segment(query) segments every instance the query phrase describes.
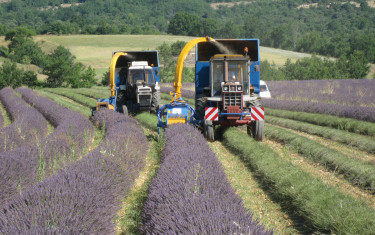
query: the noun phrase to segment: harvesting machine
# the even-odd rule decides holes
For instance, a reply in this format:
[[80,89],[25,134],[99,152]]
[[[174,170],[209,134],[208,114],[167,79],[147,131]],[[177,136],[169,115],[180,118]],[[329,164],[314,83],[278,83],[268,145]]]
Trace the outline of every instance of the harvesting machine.
[[108,108],[125,114],[146,110],[155,112],[159,109],[160,101],[160,86],[158,52],[156,51],[133,51],[129,52],[114,52],[112,58],[110,66],[110,81],[111,97],[97,100],[96,107],[92,108],[92,114],[94,115],[96,111],[102,108]]
[[[234,126],[247,125],[247,132],[257,140],[262,141],[264,138],[264,109],[261,105],[259,96],[260,88],[259,43],[259,39],[223,39],[215,40],[209,37],[194,39],[186,44],[179,57],[176,70],[174,85],[175,89],[174,96],[170,103],[164,106],[159,110],[158,115],[159,120],[158,127],[165,127],[169,124],[181,122],[185,123],[189,122],[198,126],[204,130],[204,134],[207,139],[211,141],[215,140],[215,126],[219,125],[228,126]],[[184,60],[187,54],[196,44],[195,85],[195,110],[184,102],[181,97],[181,89],[182,85],[181,81],[183,65]],[[167,113],[166,122],[162,122],[162,116]]]

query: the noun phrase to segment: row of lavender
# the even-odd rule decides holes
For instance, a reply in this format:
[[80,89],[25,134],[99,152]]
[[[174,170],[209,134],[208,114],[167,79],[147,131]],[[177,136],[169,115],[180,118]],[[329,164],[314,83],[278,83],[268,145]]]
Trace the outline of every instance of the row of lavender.
[[[81,154],[82,150],[88,147],[93,135],[93,127],[90,121],[78,114],[57,104],[46,98],[38,96],[31,90],[26,88],[20,88],[16,90],[21,93],[23,98],[35,108],[27,108],[23,109],[24,115],[32,117],[36,110],[40,111],[52,124],[55,128],[51,134],[31,145],[23,145],[0,155],[0,188],[0,204],[4,204],[15,196],[21,194],[31,186],[50,176],[70,162],[76,160],[79,154]],[[12,105],[21,107],[26,104],[20,102]],[[28,137],[28,141],[35,142],[36,137]],[[44,118],[40,122],[46,122]],[[43,117],[39,112],[40,118]]]
[[268,82],[273,98],[269,100],[262,100],[262,104],[266,107],[278,109],[325,114],[356,119],[366,121],[375,122],[375,80],[361,79],[363,80],[319,80],[297,81],[276,81]]
[[312,102],[318,102],[354,106],[375,107],[375,79],[345,79],[343,80],[313,80],[291,81],[271,81],[267,82],[269,87],[271,90],[273,98],[285,100],[294,100]]
[[144,167],[145,158],[148,148],[147,140],[141,128],[133,119],[109,110],[103,110],[96,114],[94,121],[105,129],[105,138],[100,147],[90,153],[74,164],[70,165],[53,176],[34,186],[2,207],[0,213],[0,233],[10,234],[115,234],[115,227],[113,221],[121,204],[121,200],[131,187],[140,170]]
[[375,122],[375,108],[356,106],[348,106],[336,104],[319,103],[299,101],[289,100],[262,99],[262,105],[267,108],[280,109],[293,111],[313,113],[333,115],[336,116],[355,119],[364,121]]
[[157,175],[152,181],[149,190],[149,194],[144,207],[144,212],[142,216],[143,223],[141,230],[146,234],[272,234],[272,231],[266,231],[263,226],[254,220],[251,213],[246,212],[241,199],[237,196],[227,180],[220,164],[215,155],[210,149],[201,133],[195,128],[189,125],[177,124],[167,128],[165,132],[167,141],[162,157],[162,162]]
[[12,88],[5,88],[0,91],[0,98],[6,110],[13,121],[10,125],[0,130],[0,153],[4,153],[15,148],[26,145],[35,143],[39,141],[46,136],[48,128],[46,119],[36,110],[28,105],[23,99],[16,95],[16,94]]

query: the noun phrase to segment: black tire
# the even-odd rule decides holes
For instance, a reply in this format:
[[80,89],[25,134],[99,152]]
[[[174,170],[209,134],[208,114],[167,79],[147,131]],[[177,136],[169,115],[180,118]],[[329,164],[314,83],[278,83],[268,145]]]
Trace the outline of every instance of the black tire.
[[204,123],[204,135],[207,140],[213,142],[215,139],[215,128],[213,124],[212,125],[212,121],[207,121],[207,119]]
[[160,107],[161,107],[160,102],[161,98],[160,97],[160,93],[159,91],[155,91],[154,93],[153,91],[152,97],[151,108],[151,112],[157,113]]
[[247,134],[252,137],[254,136],[253,131],[254,133],[254,125],[253,127],[254,123],[250,123],[252,124],[248,124],[247,127]]
[[91,107],[92,115],[91,114],[92,117],[96,114],[97,110],[96,112],[96,107]]
[[122,111],[124,115],[128,116],[128,109],[126,105],[122,105]]
[[197,120],[204,120],[205,112],[206,102],[203,94],[200,94],[196,96],[195,103],[195,115]]
[[264,139],[264,120],[258,120],[260,121],[255,121],[255,124],[253,126],[253,131],[254,139],[258,141],[263,141]]

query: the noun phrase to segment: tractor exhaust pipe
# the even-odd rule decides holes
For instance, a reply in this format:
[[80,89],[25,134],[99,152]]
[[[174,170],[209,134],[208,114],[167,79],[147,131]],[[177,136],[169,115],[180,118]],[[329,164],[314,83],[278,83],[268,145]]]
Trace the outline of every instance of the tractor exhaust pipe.
[[224,57],[224,61],[223,62],[224,64],[223,69],[224,69],[223,73],[224,77],[224,82],[227,83],[228,81],[228,63],[226,59],[226,57]]

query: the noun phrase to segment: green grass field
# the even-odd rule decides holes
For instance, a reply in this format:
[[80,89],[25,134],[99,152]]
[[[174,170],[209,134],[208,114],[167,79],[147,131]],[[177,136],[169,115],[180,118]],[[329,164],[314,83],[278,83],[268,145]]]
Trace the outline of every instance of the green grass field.
[[[90,66],[95,69],[97,75],[97,79],[101,78],[102,74],[108,70],[113,50],[114,51],[123,51],[154,50],[164,42],[168,43],[172,43],[176,41],[184,41],[188,42],[195,37],[164,35],[65,35],[61,36],[53,35],[39,35],[34,37],[35,41],[40,43],[43,50],[48,53],[54,50],[59,44],[69,49],[79,62],[83,63],[86,66]],[[298,59],[312,56],[309,54],[290,51],[260,46],[260,56],[261,60],[266,60],[280,67],[284,65],[287,59],[291,59],[294,63]],[[367,78],[372,78],[375,73],[375,65],[371,65],[371,70]],[[3,37],[0,37],[0,46],[6,46],[7,44]]]
[[[71,35],[67,36],[43,35],[34,37],[34,40],[41,43],[42,46],[46,52],[53,50],[57,45],[61,45],[70,49],[71,52],[76,56],[77,60],[87,66],[92,66],[96,71],[98,76],[102,74],[108,69],[113,51],[122,51],[131,50],[135,51],[140,50],[154,50],[164,42],[168,43],[172,43],[176,41],[184,41],[188,42],[195,37],[164,35]],[[262,60],[267,60],[272,63],[273,62],[278,66],[284,65],[286,60],[289,58],[294,61],[301,58],[310,56],[310,54],[289,51],[264,47],[260,47],[260,56]]]

